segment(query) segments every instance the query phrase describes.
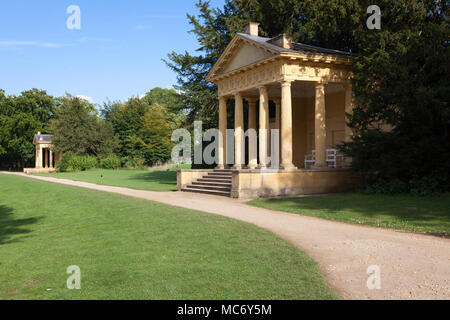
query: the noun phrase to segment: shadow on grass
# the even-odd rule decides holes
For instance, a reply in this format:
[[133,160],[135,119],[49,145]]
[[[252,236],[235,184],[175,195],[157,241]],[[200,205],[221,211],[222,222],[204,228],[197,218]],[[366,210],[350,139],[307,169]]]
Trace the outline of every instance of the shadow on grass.
[[156,183],[161,184],[168,185],[172,185],[176,186],[177,183],[176,178],[177,180],[176,175],[177,175],[176,171],[150,171],[146,173],[137,174],[130,177],[130,180],[137,180]]
[[354,214],[358,214],[363,218],[376,219],[381,216],[387,217],[391,217],[400,221],[415,222],[417,225],[438,227],[450,230],[450,195],[447,194],[442,196],[433,197],[394,196],[384,195],[346,194],[333,195],[293,198],[279,199],[271,199],[257,200],[252,204],[260,206],[268,207],[272,209],[286,211],[296,213],[303,213],[320,217],[326,216],[333,219],[333,216],[350,217]]
[[37,217],[22,219],[14,219],[13,215],[15,211],[11,208],[0,204],[0,245],[13,243],[20,241],[21,237],[16,237],[19,235],[24,235],[33,231],[23,228],[24,226],[33,224],[37,222],[42,218]]

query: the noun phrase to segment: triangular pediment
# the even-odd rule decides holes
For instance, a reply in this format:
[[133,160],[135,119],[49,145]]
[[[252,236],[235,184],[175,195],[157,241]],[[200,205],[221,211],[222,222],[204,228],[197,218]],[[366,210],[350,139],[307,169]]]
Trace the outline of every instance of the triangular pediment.
[[266,59],[273,56],[274,54],[268,51],[245,42],[242,42],[240,46],[234,50],[232,55],[229,59],[223,66],[221,72],[226,73],[232,71],[259,61]]
[[227,47],[211,70],[211,71],[207,78],[216,77],[252,64],[272,57],[278,54],[277,51],[256,42],[247,39],[239,35],[236,35]]

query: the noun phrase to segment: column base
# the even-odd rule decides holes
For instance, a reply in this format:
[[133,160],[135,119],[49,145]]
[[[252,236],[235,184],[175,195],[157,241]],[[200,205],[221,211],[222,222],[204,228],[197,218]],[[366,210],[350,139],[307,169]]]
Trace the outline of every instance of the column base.
[[217,165],[215,169],[220,170],[221,170],[225,169],[225,165],[218,165],[218,167]]
[[242,170],[243,168],[243,166],[241,165],[234,165],[232,168],[232,169],[237,170]]
[[248,169],[252,169],[253,170],[258,168],[258,166],[257,162],[252,162],[254,163],[249,163],[247,166]]
[[297,170],[298,168],[294,165],[291,163],[287,164],[281,164],[280,167],[281,170]]

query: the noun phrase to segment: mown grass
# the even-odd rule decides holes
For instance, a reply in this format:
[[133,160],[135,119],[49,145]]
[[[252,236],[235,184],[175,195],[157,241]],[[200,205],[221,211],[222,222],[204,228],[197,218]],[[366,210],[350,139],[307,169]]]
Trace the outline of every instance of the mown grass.
[[[328,287],[316,263],[300,250],[271,233],[249,224],[218,216],[124,196],[19,177],[0,174],[0,299],[332,299],[338,297]],[[81,268],[81,290],[69,290],[66,286],[67,277],[66,270],[71,264]]]
[[415,197],[407,195],[381,195],[357,193],[341,194],[280,199],[259,199],[250,201],[249,204],[269,209],[294,213],[350,223],[406,230],[443,236],[448,236],[450,232],[450,193],[439,196]]
[[43,176],[87,182],[102,185],[125,187],[139,190],[162,191],[172,191],[176,190],[176,170],[173,169],[166,171],[133,170],[116,170],[94,169],[80,172],[69,172],[42,174],[38,174]]

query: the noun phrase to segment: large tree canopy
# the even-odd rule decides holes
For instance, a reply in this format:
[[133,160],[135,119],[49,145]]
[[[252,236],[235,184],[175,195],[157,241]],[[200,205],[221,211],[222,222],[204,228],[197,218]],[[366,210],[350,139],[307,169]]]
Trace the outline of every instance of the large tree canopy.
[[[224,8],[211,8],[209,2],[200,0],[197,5],[200,11],[199,16],[187,15],[199,43],[197,54],[171,52],[167,64],[178,74],[178,88],[182,93],[188,112],[188,121],[203,120],[205,128],[217,126],[217,111],[216,86],[205,81],[205,77],[236,32],[241,32],[248,21],[260,22],[260,35],[273,37],[281,33],[291,34],[296,41],[355,53],[353,88],[357,107],[353,115],[349,115],[349,123],[356,133],[354,142],[345,146],[345,152],[353,157],[353,169],[363,172],[365,187],[384,192],[410,191],[421,192],[426,189],[447,190],[449,185],[449,135],[450,113],[448,104],[449,88],[449,49],[448,2],[436,0],[381,0],[377,1],[337,0],[226,0]],[[371,30],[366,27],[368,5],[377,4],[382,12],[381,30]],[[386,124],[390,131],[379,130],[378,124]]]
[[[377,1],[382,10],[382,25],[380,30],[366,30],[357,38],[358,54],[354,66],[354,87],[357,107],[350,119],[350,125],[356,133],[353,143],[345,145],[345,151],[352,156],[354,169],[363,172],[364,184],[367,188],[379,192],[401,192],[424,193],[442,190],[450,190],[450,112],[448,103],[450,90],[449,76],[450,72],[449,45],[450,34],[447,3],[443,1],[417,1],[407,0],[389,1]],[[387,127],[391,130],[382,130]]]
[[45,92],[35,89],[31,90],[22,92],[19,96],[12,95],[6,96],[3,90],[0,90],[0,167],[15,169],[22,168],[26,166],[32,166],[35,153],[35,148],[33,144],[33,140],[34,134],[38,131],[46,131],[48,127],[49,121],[54,115],[55,109],[55,100]]
[[172,145],[171,136],[173,130],[182,126],[186,116],[182,99],[175,89],[152,88],[144,97],[132,97],[124,103],[120,102],[106,103],[103,107],[100,114],[94,105],[85,100],[69,95],[57,98],[47,95],[45,91],[35,89],[22,92],[21,96],[7,95],[0,88],[0,168],[20,169],[26,166],[34,167],[35,147],[33,143],[33,136],[39,131],[53,135],[54,151],[66,153],[68,159],[74,155],[87,155],[103,158],[112,153],[117,153],[123,164],[132,167],[151,165],[165,162],[170,159]]
[[185,116],[183,112],[184,108],[180,95],[174,89],[168,89],[154,88],[141,98],[133,97],[123,103],[119,102],[108,103],[104,105],[102,112],[103,116],[112,126],[115,132],[119,137],[120,142],[118,151],[122,158],[123,164],[129,167],[136,167],[144,165],[152,165],[165,162],[170,159],[172,143],[171,138],[172,130],[181,126]]
[[51,120],[50,131],[53,135],[54,151],[59,152],[71,152],[76,155],[93,155],[98,156],[111,154],[117,149],[118,141],[114,135],[111,124],[98,117],[94,105],[85,100],[68,95],[57,100],[59,104],[55,118]]

